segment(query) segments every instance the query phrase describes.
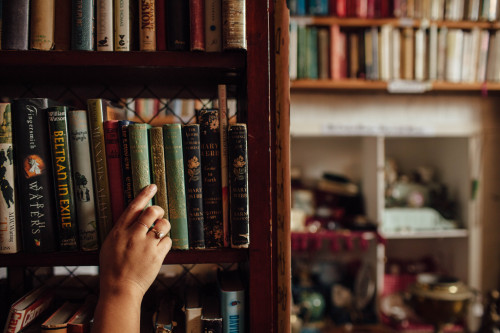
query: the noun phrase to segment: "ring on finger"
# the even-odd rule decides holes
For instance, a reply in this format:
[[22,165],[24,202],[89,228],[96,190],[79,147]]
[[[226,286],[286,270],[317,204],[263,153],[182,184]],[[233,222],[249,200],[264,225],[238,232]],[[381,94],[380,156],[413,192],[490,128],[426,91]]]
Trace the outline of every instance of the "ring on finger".
[[150,228],[147,224],[137,221],[135,222],[137,223],[144,226],[145,227],[149,230]]
[[165,234],[161,232],[154,228],[152,228],[149,230],[155,233],[155,237],[158,239],[162,239],[165,235]]

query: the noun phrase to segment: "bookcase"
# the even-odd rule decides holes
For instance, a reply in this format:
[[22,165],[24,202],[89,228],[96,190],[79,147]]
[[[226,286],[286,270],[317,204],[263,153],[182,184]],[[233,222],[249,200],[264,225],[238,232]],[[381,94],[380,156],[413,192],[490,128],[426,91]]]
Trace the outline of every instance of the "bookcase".
[[[0,83],[2,95],[12,98],[39,95],[56,99],[70,95],[81,102],[87,99],[115,94],[119,97],[134,97],[138,91],[153,91],[161,97],[168,97],[175,93],[184,94],[195,94],[204,98],[216,96],[217,84],[225,84],[229,87],[228,94],[238,100],[238,116],[246,120],[248,126],[250,221],[251,242],[249,249],[231,249],[171,251],[164,264],[239,263],[248,267],[248,319],[250,332],[269,332],[278,330],[280,323],[277,319],[277,280],[275,239],[276,223],[275,158],[272,154],[275,135],[274,99],[272,95],[276,86],[274,79],[274,2],[266,0],[246,1],[247,50],[211,53],[199,52],[142,52],[138,51],[122,52],[34,51],[0,51]],[[25,254],[0,255],[0,267],[6,267],[9,273],[25,267],[33,266],[98,265],[98,253],[73,253]]]

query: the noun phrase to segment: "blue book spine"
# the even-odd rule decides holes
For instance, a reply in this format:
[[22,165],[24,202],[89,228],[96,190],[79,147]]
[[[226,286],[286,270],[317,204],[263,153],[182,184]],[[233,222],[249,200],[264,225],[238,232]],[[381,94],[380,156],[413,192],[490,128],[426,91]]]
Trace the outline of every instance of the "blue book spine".
[[296,15],[302,16],[306,15],[306,0],[297,0]]
[[130,151],[128,129],[128,125],[135,123],[127,120],[121,120],[118,122],[119,126],[119,134],[120,132],[119,140],[121,152],[122,175],[123,179],[124,191],[124,202],[126,207],[132,201],[134,197],[133,193],[132,172],[131,166]]
[[239,290],[237,291],[221,291],[221,310],[223,321],[223,333],[240,333],[245,332],[245,319],[244,298],[244,290]]
[[320,15],[328,15],[329,11],[328,10],[328,0],[309,0],[308,3],[308,14],[317,16]]
[[94,50],[94,0],[73,0],[72,5],[72,28],[71,45],[73,50],[77,50],[90,51]]

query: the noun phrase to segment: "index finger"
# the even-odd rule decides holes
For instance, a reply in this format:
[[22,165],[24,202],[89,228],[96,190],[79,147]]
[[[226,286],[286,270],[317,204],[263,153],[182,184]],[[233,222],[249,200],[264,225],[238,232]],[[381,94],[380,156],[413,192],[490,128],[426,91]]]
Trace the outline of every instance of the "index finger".
[[157,186],[154,184],[150,184],[143,189],[133,200],[127,207],[115,224],[123,226],[128,226],[133,223],[137,219],[144,209],[149,203],[157,191]]

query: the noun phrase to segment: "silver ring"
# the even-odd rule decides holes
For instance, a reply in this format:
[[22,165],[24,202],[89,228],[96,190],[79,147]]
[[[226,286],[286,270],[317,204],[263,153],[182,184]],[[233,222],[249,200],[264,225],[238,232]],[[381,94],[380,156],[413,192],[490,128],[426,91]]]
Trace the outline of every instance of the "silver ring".
[[160,232],[154,228],[153,228],[149,230],[155,233],[155,237],[158,239],[162,239],[165,235],[164,233]]
[[149,231],[150,227],[144,223],[137,221],[135,222],[137,223],[144,226],[145,227],[146,227]]

